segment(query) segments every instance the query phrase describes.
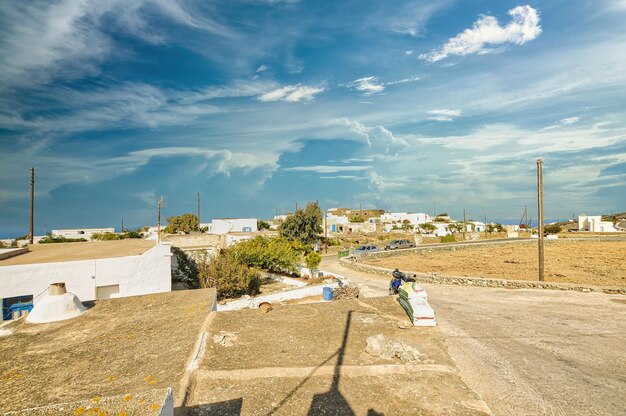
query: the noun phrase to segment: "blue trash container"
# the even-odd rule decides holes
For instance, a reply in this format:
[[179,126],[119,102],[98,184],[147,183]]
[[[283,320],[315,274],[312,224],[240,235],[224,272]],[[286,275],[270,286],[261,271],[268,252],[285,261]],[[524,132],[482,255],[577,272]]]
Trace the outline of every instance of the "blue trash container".
[[323,299],[326,301],[331,301],[333,298],[334,289],[330,287],[324,287],[323,290]]

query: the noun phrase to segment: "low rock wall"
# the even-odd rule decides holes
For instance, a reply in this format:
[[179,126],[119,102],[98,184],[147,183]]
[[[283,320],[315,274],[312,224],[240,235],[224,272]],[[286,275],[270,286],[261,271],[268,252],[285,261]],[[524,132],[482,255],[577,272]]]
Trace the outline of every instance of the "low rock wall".
[[[598,292],[610,294],[622,294],[626,295],[626,288],[620,287],[601,287],[589,285],[583,285],[563,283],[518,280],[498,279],[475,277],[443,275],[436,273],[425,273],[406,271],[411,274],[415,274],[416,281],[423,283],[485,287],[519,289],[540,289],[563,290],[570,290],[582,292]],[[385,268],[363,264],[349,259],[343,258],[339,260],[342,266],[350,268],[357,271],[387,276],[391,276],[393,269]]]

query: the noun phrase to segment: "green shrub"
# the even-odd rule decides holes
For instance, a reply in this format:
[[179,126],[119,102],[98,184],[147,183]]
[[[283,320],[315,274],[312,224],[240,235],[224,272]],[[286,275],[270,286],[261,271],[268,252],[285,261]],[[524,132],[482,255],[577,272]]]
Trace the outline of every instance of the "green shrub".
[[225,250],[241,263],[251,267],[279,273],[284,272],[295,272],[305,248],[302,244],[288,240],[282,237],[272,237],[258,236],[253,239],[241,241]]
[[349,222],[354,223],[364,223],[366,219],[361,216],[356,215],[349,218]]
[[243,264],[228,250],[222,250],[216,256],[211,257],[205,252],[203,256],[197,260],[199,282],[201,287],[211,287],[216,288],[218,299],[238,297],[245,294],[250,295],[257,295],[260,291],[261,279],[258,271]]
[[94,240],[104,241],[119,240],[121,239],[121,236],[115,233],[108,232],[104,232],[102,233],[94,233],[91,235],[91,239]]
[[441,236],[440,239],[441,243],[449,243],[456,242],[456,240],[454,236],[452,235],[447,235],[445,236]]
[[281,236],[290,241],[298,241],[305,245],[314,243],[319,240],[319,235],[323,232],[322,225],[322,213],[318,203],[307,203],[305,210],[299,209],[292,215],[289,215],[280,225],[278,229]]
[[266,230],[270,230],[271,228],[270,224],[267,222],[262,220],[258,220],[257,223],[257,229],[260,231]]
[[62,243],[79,242],[85,242],[88,241],[84,238],[68,238],[61,236],[55,237],[57,236],[53,236],[50,234],[46,235],[46,236],[39,240],[38,244]]
[[312,270],[317,268],[321,262],[322,258],[322,256],[318,253],[314,251],[311,251],[305,258],[307,268],[311,269]]
[[561,233],[562,227],[558,224],[551,224],[553,225],[548,225],[544,227],[544,234],[558,234],[560,231]]

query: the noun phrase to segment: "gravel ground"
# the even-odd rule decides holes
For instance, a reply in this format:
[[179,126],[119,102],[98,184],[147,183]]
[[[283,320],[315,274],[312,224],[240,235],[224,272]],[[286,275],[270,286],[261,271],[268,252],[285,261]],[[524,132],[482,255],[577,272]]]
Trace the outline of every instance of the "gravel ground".
[[[420,272],[432,272],[460,276],[470,276],[522,280],[537,280],[537,244],[515,244],[517,245],[463,247],[453,251],[414,252],[415,254],[376,259],[369,259],[364,263],[378,266]],[[601,286],[626,286],[626,241],[552,241],[545,244],[545,280],[551,282],[560,282],[586,284]]]

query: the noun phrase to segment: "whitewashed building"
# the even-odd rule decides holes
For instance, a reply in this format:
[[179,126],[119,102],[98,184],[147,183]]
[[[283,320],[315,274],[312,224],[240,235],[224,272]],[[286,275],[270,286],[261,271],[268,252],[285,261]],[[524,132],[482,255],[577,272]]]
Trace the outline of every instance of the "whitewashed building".
[[87,301],[158,293],[171,291],[171,243],[160,243],[141,255],[95,259],[0,266],[0,301],[3,318],[11,319],[15,304],[34,306],[42,297],[51,283],[64,282],[68,292],[75,293],[82,302]]
[[256,218],[223,218],[219,219],[213,219],[211,223],[200,224],[200,228],[207,227],[209,234],[227,234],[233,232],[256,232],[258,231]]
[[87,240],[91,240],[91,236],[96,233],[114,233],[116,229],[112,228],[85,228],[81,229],[68,229],[52,230],[51,232],[52,236],[57,237],[62,237],[76,239],[83,238]]
[[579,231],[598,232],[618,232],[613,223],[609,221],[602,221],[602,216],[590,216],[583,214],[578,216],[578,223]]
[[416,225],[427,223],[431,221],[431,217],[427,214],[423,213],[402,213],[398,212],[394,213],[385,213],[380,216],[380,221],[386,223],[403,223],[406,219],[411,225],[418,226]]

